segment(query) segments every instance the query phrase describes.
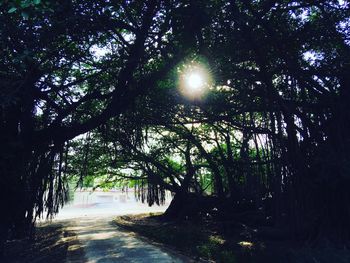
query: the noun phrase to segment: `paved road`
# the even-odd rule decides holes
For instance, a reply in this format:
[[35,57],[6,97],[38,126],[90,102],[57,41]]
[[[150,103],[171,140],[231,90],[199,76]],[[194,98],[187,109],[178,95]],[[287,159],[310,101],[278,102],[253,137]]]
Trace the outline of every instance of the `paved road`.
[[150,208],[147,203],[137,202],[133,192],[126,193],[122,192],[78,192],[80,191],[74,193],[74,201],[64,207],[55,218],[55,220],[61,220],[93,216],[106,217],[106,216],[110,217],[114,215],[133,214],[163,212],[166,210],[171,200],[171,196],[167,196],[165,204],[160,206],[155,205]]
[[[132,234],[121,230],[116,226],[112,224],[112,217],[107,217],[103,218],[90,216],[78,219],[72,219],[68,221],[68,228],[76,233],[85,255],[85,259],[70,258],[70,253],[68,253],[68,263],[78,262],[97,263],[128,262],[143,263],[164,263],[172,263],[189,262],[184,258],[170,253],[139,239]],[[68,248],[71,250],[75,248]]]

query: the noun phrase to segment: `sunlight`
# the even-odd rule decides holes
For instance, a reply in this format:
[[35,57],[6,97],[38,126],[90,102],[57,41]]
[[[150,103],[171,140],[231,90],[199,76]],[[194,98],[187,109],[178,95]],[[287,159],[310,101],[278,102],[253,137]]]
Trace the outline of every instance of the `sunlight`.
[[188,64],[190,65],[185,65],[183,69],[179,72],[180,84],[180,90],[183,95],[187,97],[192,99],[196,99],[202,97],[206,92],[209,86],[210,82],[210,75],[207,69],[203,65],[197,64]]
[[193,72],[189,74],[186,79],[186,83],[190,89],[195,90],[200,89],[204,84],[204,80],[200,74],[196,72]]
[[255,245],[251,242],[247,241],[242,241],[237,243],[239,244],[239,245],[245,248],[250,249]]

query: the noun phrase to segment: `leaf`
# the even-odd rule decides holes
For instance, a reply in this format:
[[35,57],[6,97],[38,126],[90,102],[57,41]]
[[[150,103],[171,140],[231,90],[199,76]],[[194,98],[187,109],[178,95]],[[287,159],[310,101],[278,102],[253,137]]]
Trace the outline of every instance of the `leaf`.
[[31,1],[22,1],[20,5],[22,8],[26,8],[30,6],[31,6]]
[[8,12],[9,13],[13,13],[18,9],[15,7],[13,7],[9,9]]
[[22,17],[26,20],[29,18],[29,14],[26,12],[22,11],[21,13]]
[[41,3],[41,0],[35,0],[33,1],[35,5],[37,5]]

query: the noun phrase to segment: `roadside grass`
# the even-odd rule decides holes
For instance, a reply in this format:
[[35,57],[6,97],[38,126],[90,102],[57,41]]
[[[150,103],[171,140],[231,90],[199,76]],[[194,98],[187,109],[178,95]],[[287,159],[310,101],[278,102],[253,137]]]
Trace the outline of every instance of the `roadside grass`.
[[114,221],[117,225],[125,229],[136,233],[160,244],[182,253],[196,260],[204,259],[211,262],[226,263],[317,263],[346,263],[350,262],[350,252],[348,248],[338,248],[330,244],[324,247],[308,245],[266,237],[261,238],[257,237],[256,230],[243,225],[230,222],[228,228],[224,222],[193,221],[171,222],[162,219],[161,213],[155,214],[151,214],[128,215],[117,217]]
[[80,259],[83,257],[83,253],[82,249],[77,249],[74,251],[70,251],[73,246],[78,246],[78,241],[74,231],[68,231],[64,223],[43,223],[36,227],[36,233],[33,239],[24,239],[7,241],[5,245],[5,254],[3,259],[0,259],[0,263],[59,263],[66,262],[68,253],[72,259]]
[[173,223],[162,221],[158,214],[153,214],[129,215],[117,217],[114,221],[117,225],[146,237],[153,241],[157,242],[179,251],[195,259],[202,259],[211,260],[216,262],[235,263],[237,262],[236,258],[230,247],[227,247],[225,239],[220,235],[208,229],[207,230],[203,224],[198,224],[188,221]]
[[51,224],[53,225],[41,226],[36,228],[36,234],[33,239],[29,239],[13,240],[6,242],[5,247],[5,257],[2,262],[21,263],[25,262],[38,263],[44,263],[51,262],[55,263],[61,262],[65,262],[67,251],[67,244],[61,242],[61,238],[64,233],[64,229],[63,225],[59,224]]

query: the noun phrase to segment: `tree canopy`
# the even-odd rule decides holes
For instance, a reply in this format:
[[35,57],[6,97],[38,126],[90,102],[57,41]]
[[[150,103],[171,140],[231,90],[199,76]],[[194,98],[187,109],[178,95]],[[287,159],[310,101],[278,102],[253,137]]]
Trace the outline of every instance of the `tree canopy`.
[[[3,1],[0,6],[1,38],[0,76],[1,188],[2,207],[8,214],[1,219],[1,239],[30,233],[36,218],[46,210],[50,216],[55,214],[66,199],[68,178],[74,176],[85,182],[90,178],[102,178],[106,187],[122,182],[137,187],[139,197],[151,204],[162,203],[166,189],[175,195],[166,215],[173,218],[208,215],[226,217],[247,209],[257,211],[270,225],[292,225],[291,235],[301,239],[324,236],[337,240],[349,239],[350,163],[350,98],[349,5],[348,1],[140,1],[68,1]],[[185,96],[181,80],[189,67],[202,67],[207,75],[204,92],[197,96]]]

